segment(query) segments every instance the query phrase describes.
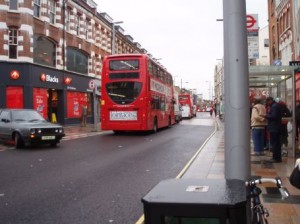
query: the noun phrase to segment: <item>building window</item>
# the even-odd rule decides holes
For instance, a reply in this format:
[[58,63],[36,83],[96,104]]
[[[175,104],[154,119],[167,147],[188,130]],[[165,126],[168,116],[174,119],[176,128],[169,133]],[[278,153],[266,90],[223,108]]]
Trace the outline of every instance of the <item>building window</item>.
[[40,0],[34,0],[34,16],[36,17],[40,17]]
[[69,31],[70,29],[70,16],[71,12],[70,9],[67,9],[66,12],[66,30]]
[[50,18],[50,23],[54,24],[55,22],[55,1],[54,0],[50,0],[50,16],[49,14]]
[[269,39],[264,39],[264,47],[269,47]]
[[12,10],[18,10],[18,0],[10,0],[9,3],[9,9]]
[[80,31],[80,17],[78,14],[76,18],[75,16],[75,27],[76,35],[79,35]]
[[56,63],[56,45],[54,42],[43,36],[34,35],[33,52],[33,57],[34,63],[42,64],[45,65],[53,67],[55,67]]
[[14,59],[18,58],[17,57],[17,53],[18,39],[18,31],[19,30],[11,28],[13,29],[9,29],[9,58]]
[[88,23],[90,22],[86,20],[85,23],[85,38],[87,41],[88,37]]
[[88,74],[88,55],[79,50],[74,48],[68,47],[67,50],[67,70],[77,72],[83,74]]

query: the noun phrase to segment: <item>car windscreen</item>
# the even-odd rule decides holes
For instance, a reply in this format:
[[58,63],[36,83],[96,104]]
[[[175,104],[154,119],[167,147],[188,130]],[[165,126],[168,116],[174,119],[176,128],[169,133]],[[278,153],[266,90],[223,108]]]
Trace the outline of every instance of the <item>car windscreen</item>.
[[140,82],[126,81],[128,82],[114,82],[106,84],[106,90],[108,95],[112,101],[118,104],[129,104],[136,100],[141,91],[142,87],[142,83]]
[[39,113],[35,111],[25,110],[15,110],[17,111],[12,111],[12,120],[15,121],[27,121],[31,122],[36,121],[45,121],[45,120]]

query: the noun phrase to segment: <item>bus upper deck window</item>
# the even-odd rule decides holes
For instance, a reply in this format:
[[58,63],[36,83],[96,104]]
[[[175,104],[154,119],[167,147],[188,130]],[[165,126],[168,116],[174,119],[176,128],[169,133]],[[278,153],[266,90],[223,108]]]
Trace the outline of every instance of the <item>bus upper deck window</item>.
[[111,60],[109,64],[109,69],[113,71],[128,70],[138,70],[139,68],[139,61],[137,60]]

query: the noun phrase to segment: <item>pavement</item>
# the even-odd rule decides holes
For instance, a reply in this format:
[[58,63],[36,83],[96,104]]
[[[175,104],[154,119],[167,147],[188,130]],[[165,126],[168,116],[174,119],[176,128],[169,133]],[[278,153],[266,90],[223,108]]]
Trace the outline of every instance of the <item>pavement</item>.
[[[283,163],[265,163],[264,161],[271,158],[271,153],[267,152],[265,156],[254,156],[248,155],[251,159],[251,176],[271,177],[275,177],[279,176],[283,181],[283,185],[291,194],[289,198],[285,200],[281,200],[278,196],[278,192],[272,191],[274,185],[266,184],[262,185],[263,194],[261,198],[265,208],[269,209],[270,216],[268,219],[271,224],[300,224],[300,190],[290,185],[288,178],[291,173],[295,163],[295,158],[291,157],[291,152],[285,157],[283,157]],[[177,178],[213,179],[224,179],[224,139],[224,124],[220,119],[213,116],[209,118],[211,123],[215,123],[215,130],[205,142],[187,165],[185,169],[179,174]],[[101,130],[95,130],[94,124],[88,124],[87,127],[80,127],[79,125],[67,126],[64,127],[66,135],[62,141],[102,134]],[[0,152],[14,146],[5,144],[7,145],[0,144]],[[287,147],[287,151],[292,150]]]
[[[262,202],[265,208],[267,208],[270,214],[268,218],[269,223],[276,224],[300,224],[300,190],[289,184],[289,177],[295,165],[295,159],[291,156],[291,148],[288,147],[284,149],[289,152],[287,157],[283,157],[283,163],[266,163],[265,161],[272,158],[271,153],[267,152],[265,156],[253,156],[249,155],[251,163],[251,176],[270,177],[280,177],[283,182],[283,186],[289,191],[290,195],[289,199],[282,200],[278,191],[274,191],[274,184],[265,184],[261,185],[262,195]],[[216,127],[215,131],[200,149],[199,153],[185,172],[181,178],[217,179],[224,179],[224,154],[225,150],[224,143],[224,123],[217,118],[211,118],[215,120]],[[251,150],[253,153],[253,148],[251,144]]]

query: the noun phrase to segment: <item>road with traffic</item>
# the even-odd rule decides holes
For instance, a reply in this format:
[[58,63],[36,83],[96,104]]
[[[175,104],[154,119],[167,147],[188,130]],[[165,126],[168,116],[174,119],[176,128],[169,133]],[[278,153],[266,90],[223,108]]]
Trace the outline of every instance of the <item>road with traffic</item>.
[[115,135],[111,132],[104,132],[93,136],[63,141],[55,148],[44,146],[20,149],[9,148],[0,152],[0,223],[11,224],[52,224],[56,223],[63,224],[104,224],[108,223],[125,224],[135,223],[143,213],[143,206],[140,199],[159,182],[164,179],[175,178],[214,130],[214,123],[207,113],[202,113],[190,120],[185,120],[178,124],[166,129],[161,130],[155,134],[141,134],[133,133],[121,135]]

